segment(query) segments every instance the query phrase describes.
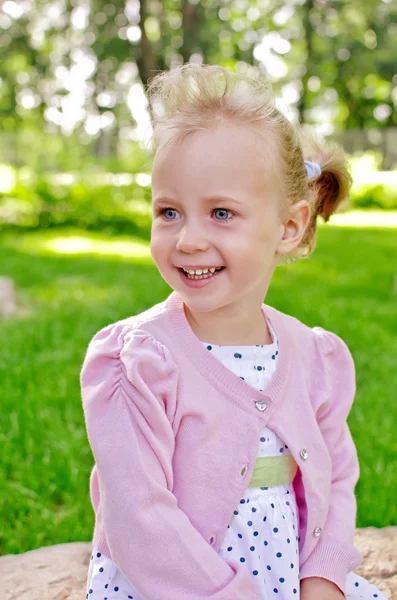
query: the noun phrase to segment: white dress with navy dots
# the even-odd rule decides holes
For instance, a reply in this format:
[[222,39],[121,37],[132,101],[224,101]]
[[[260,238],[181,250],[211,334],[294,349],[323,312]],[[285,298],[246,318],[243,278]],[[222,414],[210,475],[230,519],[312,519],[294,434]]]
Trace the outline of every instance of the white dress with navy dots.
[[[247,488],[233,514],[230,521],[219,551],[221,557],[234,560],[245,565],[257,584],[263,599],[293,600],[299,598],[298,512],[293,486],[291,484],[271,487]],[[278,357],[278,343],[275,332],[268,322],[273,340],[270,345],[258,346],[218,346],[202,342],[214,356],[239,377],[258,390],[264,390],[276,369]],[[112,560],[94,549],[89,568],[86,598],[93,600],[113,600],[117,599],[152,600],[156,599],[143,599],[122,574]],[[381,600],[386,600],[385,596],[373,585],[361,577],[349,572],[346,583],[346,598],[352,600],[377,598]],[[290,453],[288,446],[271,430],[265,427],[261,430],[257,457],[282,455]]]

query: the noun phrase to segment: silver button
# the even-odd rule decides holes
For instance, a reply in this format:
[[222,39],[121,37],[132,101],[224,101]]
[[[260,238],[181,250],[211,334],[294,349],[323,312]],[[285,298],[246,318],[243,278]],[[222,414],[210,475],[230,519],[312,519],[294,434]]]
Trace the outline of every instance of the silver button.
[[301,456],[303,460],[307,460],[308,457],[308,453],[306,449],[304,448],[303,448],[300,453]]
[[316,538],[320,537],[320,536],[322,532],[322,528],[318,527],[316,528],[315,528],[313,533]]
[[267,404],[264,400],[260,400],[255,402],[255,405],[258,410],[262,412],[266,410],[267,406]]

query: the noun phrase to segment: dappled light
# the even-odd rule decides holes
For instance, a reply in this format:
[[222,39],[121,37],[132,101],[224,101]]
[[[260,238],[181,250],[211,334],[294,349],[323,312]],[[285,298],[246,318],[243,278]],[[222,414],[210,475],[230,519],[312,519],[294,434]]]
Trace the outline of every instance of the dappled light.
[[[397,228],[397,211],[363,211],[355,210],[357,211],[352,211],[336,213],[331,216],[329,221],[324,226],[348,227],[363,228],[370,228],[374,227],[379,228]],[[319,224],[322,224],[320,220]]]
[[43,242],[42,248],[51,252],[60,254],[89,255],[98,255],[119,256],[137,258],[150,258],[149,246],[140,241],[118,241],[91,239],[80,236],[74,236],[72,237],[55,237],[54,239]]
[[123,239],[119,237],[116,239],[112,239],[105,235],[84,233],[80,232],[63,233],[57,232],[39,232],[37,233],[26,233],[23,237],[17,238],[8,237],[5,241],[6,245],[16,247],[21,252],[32,254],[53,254],[75,256],[88,256],[125,258],[142,262],[152,262],[148,243],[138,238]]

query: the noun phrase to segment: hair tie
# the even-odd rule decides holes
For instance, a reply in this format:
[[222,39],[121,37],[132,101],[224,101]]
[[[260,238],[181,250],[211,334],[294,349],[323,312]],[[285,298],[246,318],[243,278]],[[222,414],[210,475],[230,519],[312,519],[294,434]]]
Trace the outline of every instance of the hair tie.
[[304,161],[307,179],[310,180],[320,176],[322,172],[320,165],[317,163],[312,162],[307,160]]

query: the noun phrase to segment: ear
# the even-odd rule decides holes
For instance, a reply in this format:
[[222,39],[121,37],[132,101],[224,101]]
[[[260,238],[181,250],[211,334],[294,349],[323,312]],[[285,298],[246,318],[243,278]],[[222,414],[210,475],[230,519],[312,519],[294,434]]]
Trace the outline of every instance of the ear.
[[309,224],[311,213],[310,205],[307,201],[303,200],[294,204],[288,208],[284,216],[282,232],[282,237],[279,242],[277,249],[277,252],[281,255],[287,254],[297,247],[301,241],[308,224]]

